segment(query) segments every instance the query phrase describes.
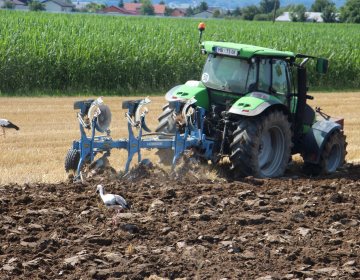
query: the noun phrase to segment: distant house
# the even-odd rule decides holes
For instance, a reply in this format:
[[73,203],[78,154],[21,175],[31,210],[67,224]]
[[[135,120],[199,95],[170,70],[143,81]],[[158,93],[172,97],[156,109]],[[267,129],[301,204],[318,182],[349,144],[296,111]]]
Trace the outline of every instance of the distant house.
[[[124,5],[124,9],[126,10],[135,12],[139,12],[140,9],[142,5],[142,3],[125,3]],[[164,16],[165,12],[166,5],[153,5],[154,9],[154,11],[155,15],[160,16]]]
[[210,11],[202,11],[204,12],[200,12],[193,15],[194,18],[211,18],[212,14],[212,12]]
[[100,13],[117,14],[126,14],[135,15],[139,15],[139,13],[131,11],[129,11],[123,8],[118,7],[118,6],[113,5],[111,6],[106,8],[98,12]]
[[[304,13],[309,17],[306,20],[306,22],[317,22],[319,23],[323,22],[322,16],[322,13],[316,12],[308,12]],[[289,12],[284,12],[283,14],[275,19],[275,21],[284,22],[289,22],[291,21],[290,17]],[[336,18],[338,18],[339,14],[340,13],[336,13]]]
[[141,8],[142,3],[125,3],[124,5],[124,9],[126,10],[135,12]]
[[26,4],[18,0],[0,0],[0,7],[3,7],[5,2],[7,1],[11,2],[15,5],[15,9],[18,9],[20,7],[24,7],[25,5]]
[[170,16],[177,17],[184,17],[186,13],[187,8],[174,8],[171,14],[170,15]]
[[276,21],[283,22],[290,22],[291,20],[289,14],[289,12],[285,12],[283,13],[278,17],[274,20]]
[[45,5],[46,10],[52,12],[59,12],[57,13],[66,12],[72,12],[72,11],[75,6],[74,4],[67,2],[63,0],[46,0],[41,2]]

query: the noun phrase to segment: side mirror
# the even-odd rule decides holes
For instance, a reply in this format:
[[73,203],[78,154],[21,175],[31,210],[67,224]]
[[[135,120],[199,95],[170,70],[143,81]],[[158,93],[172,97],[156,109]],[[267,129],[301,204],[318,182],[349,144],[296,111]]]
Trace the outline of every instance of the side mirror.
[[327,59],[319,58],[318,58],[316,67],[316,71],[319,73],[326,74],[328,66],[328,61]]

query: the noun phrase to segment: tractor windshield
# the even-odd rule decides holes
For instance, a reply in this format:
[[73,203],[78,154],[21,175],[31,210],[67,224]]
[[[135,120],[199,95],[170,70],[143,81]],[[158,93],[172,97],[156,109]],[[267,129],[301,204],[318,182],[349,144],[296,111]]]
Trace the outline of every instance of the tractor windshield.
[[238,58],[209,54],[204,67],[202,77],[201,79],[203,84],[207,87],[215,89],[237,93],[248,93],[253,84],[256,82],[256,64],[251,64],[246,60],[242,60]]

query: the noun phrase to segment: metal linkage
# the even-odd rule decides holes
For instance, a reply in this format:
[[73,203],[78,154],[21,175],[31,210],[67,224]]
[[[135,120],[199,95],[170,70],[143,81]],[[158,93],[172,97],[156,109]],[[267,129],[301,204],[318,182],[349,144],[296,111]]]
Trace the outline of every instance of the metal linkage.
[[[78,116],[80,127],[81,136],[80,141],[73,141],[73,149],[77,149],[80,154],[80,160],[77,169],[77,175],[74,182],[82,180],[81,171],[84,163],[94,162],[94,158],[97,153],[105,153],[105,156],[110,156],[110,150],[114,148],[121,149],[126,149],[128,152],[128,157],[125,168],[125,174],[129,171],[130,164],[133,157],[137,152],[138,156],[138,162],[141,162],[141,148],[154,149],[173,149],[174,153],[174,157],[172,167],[172,171],[181,153],[192,147],[198,147],[200,151],[200,155],[209,160],[212,157],[213,141],[207,141],[203,132],[203,127],[205,115],[205,110],[200,107],[190,107],[197,101],[193,99],[184,104],[179,101],[170,102],[170,108],[174,108],[176,112],[181,113],[185,120],[185,132],[181,133],[179,129],[176,129],[175,135],[169,136],[162,138],[163,133],[155,133],[143,134],[143,129],[147,132],[151,132],[146,124],[145,119],[148,110],[145,106],[144,112],[140,112],[141,108],[151,101],[147,98],[143,100],[125,101],[123,104],[122,109],[129,109],[125,116],[128,121],[128,129],[129,135],[128,139],[113,140],[110,137],[110,130],[106,130],[107,135],[95,136],[96,126],[98,115],[95,113],[90,124],[86,124],[83,120],[82,116],[86,116],[89,112],[83,109],[86,106],[82,104],[73,105],[75,109],[82,109]],[[90,109],[103,102],[95,99],[89,107],[89,101],[83,102]],[[90,128],[91,125],[91,137],[86,137],[85,128]],[[138,129],[138,137],[134,135],[133,128]],[[157,137],[150,138],[149,135],[157,135]]]

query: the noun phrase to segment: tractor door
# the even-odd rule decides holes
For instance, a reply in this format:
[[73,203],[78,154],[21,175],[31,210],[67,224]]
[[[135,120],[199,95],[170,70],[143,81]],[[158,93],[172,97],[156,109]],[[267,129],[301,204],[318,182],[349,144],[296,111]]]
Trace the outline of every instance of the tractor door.
[[272,88],[273,92],[272,94],[279,98],[286,106],[287,96],[290,92],[289,87],[288,73],[287,64],[285,61],[281,60],[271,60],[272,64],[271,63],[272,69]]
[[289,71],[287,63],[283,60],[277,59],[261,59],[259,65],[259,79],[258,90],[268,93],[276,97],[285,105],[289,106],[287,97],[290,92],[290,84]]

